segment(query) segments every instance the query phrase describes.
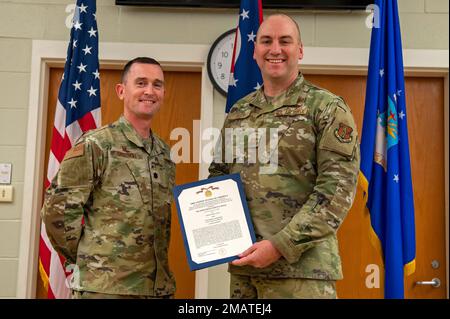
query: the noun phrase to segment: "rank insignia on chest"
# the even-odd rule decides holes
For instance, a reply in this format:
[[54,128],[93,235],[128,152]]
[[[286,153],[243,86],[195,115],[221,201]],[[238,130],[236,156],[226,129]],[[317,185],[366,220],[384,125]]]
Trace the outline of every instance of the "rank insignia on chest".
[[352,141],[352,137],[351,135],[354,129],[349,126],[342,123],[339,123],[339,128],[338,128],[334,131],[335,135],[340,142],[345,143],[349,143]]

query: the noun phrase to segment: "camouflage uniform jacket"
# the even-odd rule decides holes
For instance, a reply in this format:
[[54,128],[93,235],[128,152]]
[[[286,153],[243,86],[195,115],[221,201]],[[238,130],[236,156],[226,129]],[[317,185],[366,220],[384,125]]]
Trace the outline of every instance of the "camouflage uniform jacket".
[[110,125],[84,134],[72,149],[67,152],[58,173],[47,190],[41,214],[45,224],[48,236],[55,249],[67,258],[68,262],[75,263],[80,272],[75,272],[72,289],[76,290],[125,295],[165,296],[175,292],[175,282],[168,266],[168,248],[170,237],[171,209],[171,190],[174,184],[175,172],[175,165],[170,159],[169,147],[153,133],[151,139],[144,141],[125,118],[121,117],[118,121]]
[[262,88],[238,101],[229,112],[224,124],[224,128],[278,128],[278,164],[275,170],[269,173],[261,173],[260,168],[266,165],[258,160],[254,163],[236,161],[236,155],[231,163],[224,163],[214,160],[209,169],[211,176],[235,173],[239,172],[242,178],[257,240],[269,239],[283,256],[269,267],[259,269],[249,266],[237,267],[230,264],[229,271],[234,274],[258,276],[273,278],[304,278],[333,280],[342,279],[342,272],[336,233],[352,204],[355,195],[360,159],[358,137],[354,120],[350,109],[341,98],[306,81],[301,72],[292,85],[281,95],[268,102]]

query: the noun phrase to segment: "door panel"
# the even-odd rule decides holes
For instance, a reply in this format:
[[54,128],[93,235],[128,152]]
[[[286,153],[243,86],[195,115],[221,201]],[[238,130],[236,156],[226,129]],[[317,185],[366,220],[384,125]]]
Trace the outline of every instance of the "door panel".
[[[415,208],[416,240],[416,272],[405,279],[405,298],[446,298],[446,262],[445,241],[444,152],[444,84],[441,78],[406,77],[406,90],[409,140]],[[363,204],[361,192],[359,188],[354,204],[347,217],[338,232],[344,275],[344,280],[337,282],[338,298],[383,298],[383,277],[382,259],[369,241],[368,232],[370,225],[370,220]],[[343,97],[351,108],[357,124],[359,134],[362,134],[366,78],[365,76],[304,75],[306,79]],[[366,273],[366,266],[378,265],[380,272],[380,288],[367,288],[366,281],[373,272],[369,269]],[[413,285],[417,281],[430,280],[438,277],[441,281],[441,288],[428,287]],[[441,265],[437,269],[433,269],[431,264],[434,259]]]
[[[200,108],[201,74],[196,72],[165,72],[166,97],[163,106],[152,122],[152,130],[171,146],[177,142],[169,140],[171,130],[177,127],[182,127],[188,129],[190,133],[190,145],[193,145],[193,140],[199,137],[193,135],[193,120],[200,120]],[[195,272],[190,272],[188,265],[175,206],[172,201],[172,215],[171,238],[169,253],[169,264],[175,276],[177,286],[175,298],[195,298]],[[120,82],[121,70],[102,70],[101,75],[101,85],[102,125],[116,121],[123,111],[123,103],[117,97],[115,91],[115,84]],[[48,158],[57,96],[63,68],[55,68],[50,70],[46,144],[45,163],[49,162]],[[176,165],[176,184],[188,183],[198,180],[199,163],[193,163],[191,153],[191,163],[180,163]],[[45,293],[40,278],[38,278],[37,298],[45,298]]]

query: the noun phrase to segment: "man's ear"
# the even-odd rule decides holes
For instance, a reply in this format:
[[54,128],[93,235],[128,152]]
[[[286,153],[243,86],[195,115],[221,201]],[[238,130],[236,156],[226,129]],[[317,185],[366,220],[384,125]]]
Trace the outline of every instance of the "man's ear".
[[303,58],[303,45],[301,42],[299,49],[299,60],[302,60]]
[[115,89],[117,95],[120,100],[123,100],[123,95],[124,87],[122,83],[118,83],[120,84],[116,84]]

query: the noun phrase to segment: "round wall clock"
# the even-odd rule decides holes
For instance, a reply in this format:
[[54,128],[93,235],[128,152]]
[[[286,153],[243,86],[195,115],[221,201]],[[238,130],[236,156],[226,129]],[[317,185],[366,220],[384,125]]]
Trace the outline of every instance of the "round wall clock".
[[210,48],[207,61],[207,68],[209,77],[215,89],[225,96],[227,95],[229,82],[229,78],[231,66],[233,51],[236,29],[232,29],[227,31],[218,37]]

